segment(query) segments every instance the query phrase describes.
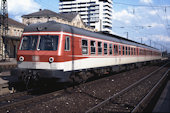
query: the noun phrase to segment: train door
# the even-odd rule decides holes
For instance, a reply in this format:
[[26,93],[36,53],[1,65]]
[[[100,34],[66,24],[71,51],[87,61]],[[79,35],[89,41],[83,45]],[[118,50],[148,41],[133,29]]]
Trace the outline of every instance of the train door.
[[69,61],[72,61],[72,56],[71,58],[72,54],[71,41],[71,36],[66,36],[68,35],[64,36],[64,54],[65,68],[67,70],[71,70],[72,68],[72,62]]

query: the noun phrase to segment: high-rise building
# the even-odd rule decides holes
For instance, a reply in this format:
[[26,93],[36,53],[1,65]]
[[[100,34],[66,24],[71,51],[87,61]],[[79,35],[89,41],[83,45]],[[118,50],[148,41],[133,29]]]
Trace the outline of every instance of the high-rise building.
[[112,10],[113,4],[112,0],[60,0],[59,7],[59,12],[61,13],[78,12],[80,15],[83,21],[86,25],[88,25],[93,28],[97,31],[102,31],[111,33],[112,31]]

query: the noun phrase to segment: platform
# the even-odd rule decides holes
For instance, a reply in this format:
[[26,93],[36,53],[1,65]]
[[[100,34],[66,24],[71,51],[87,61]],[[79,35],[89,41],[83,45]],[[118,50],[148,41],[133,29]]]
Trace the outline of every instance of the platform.
[[10,70],[16,67],[17,65],[17,61],[15,59],[11,59],[8,61],[4,62],[0,62],[0,95],[5,94],[10,92],[9,83],[10,83],[16,80],[17,79],[12,76],[10,76]]
[[8,73],[6,73],[2,72],[1,74],[0,72],[0,95],[7,93],[9,93],[9,87],[8,89],[9,85],[8,82],[9,84],[9,80],[5,77],[9,77]]
[[157,112],[155,113],[162,112],[166,112],[170,113],[170,80],[169,80],[161,95],[157,103],[152,112]]
[[8,61],[4,62],[0,62],[0,73],[11,69],[16,67],[17,66],[17,62],[16,59],[11,59]]

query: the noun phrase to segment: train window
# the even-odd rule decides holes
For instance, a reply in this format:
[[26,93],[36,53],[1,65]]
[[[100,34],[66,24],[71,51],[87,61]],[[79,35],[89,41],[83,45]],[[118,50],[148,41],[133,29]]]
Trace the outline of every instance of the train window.
[[114,55],[118,55],[118,46],[116,45],[114,45]]
[[123,55],[125,55],[125,47],[123,45],[122,48]]
[[98,54],[101,55],[102,53],[102,42],[98,42]]
[[112,55],[113,55],[113,45],[111,44],[109,44],[109,54]]
[[130,56],[130,47],[128,47],[128,53]]
[[138,54],[142,55],[142,49],[139,50],[140,53]]
[[131,55],[135,55],[133,53],[133,48],[131,48]]
[[82,42],[82,54],[88,54],[88,41],[83,39]]
[[39,48],[38,49],[40,50],[53,51],[57,50],[58,46],[58,37],[60,36],[52,35],[44,35],[40,36],[40,38]]
[[38,36],[24,36],[22,40],[22,44],[21,45],[20,50],[36,50],[37,40],[38,42]]
[[107,55],[107,43],[104,43],[104,54]]
[[95,54],[96,52],[96,45],[95,41],[90,41],[91,50],[91,54]]
[[65,38],[65,51],[69,51],[70,49],[70,38],[71,37],[67,36]]
[[126,55],[128,55],[128,47],[126,45]]
[[119,44],[119,55],[121,55],[121,46]]

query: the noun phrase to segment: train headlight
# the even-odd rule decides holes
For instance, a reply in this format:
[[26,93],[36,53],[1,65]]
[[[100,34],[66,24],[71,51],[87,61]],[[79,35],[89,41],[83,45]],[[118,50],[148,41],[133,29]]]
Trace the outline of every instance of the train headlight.
[[22,56],[20,56],[19,59],[19,61],[23,62],[24,61],[24,57]]
[[50,57],[49,60],[50,63],[53,63],[54,62],[54,58],[52,57]]

